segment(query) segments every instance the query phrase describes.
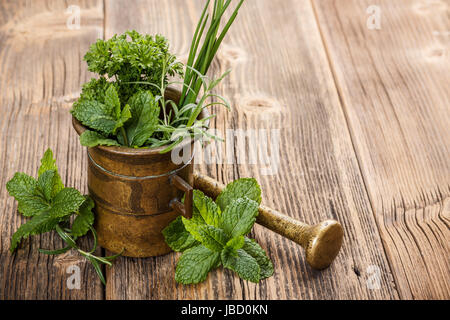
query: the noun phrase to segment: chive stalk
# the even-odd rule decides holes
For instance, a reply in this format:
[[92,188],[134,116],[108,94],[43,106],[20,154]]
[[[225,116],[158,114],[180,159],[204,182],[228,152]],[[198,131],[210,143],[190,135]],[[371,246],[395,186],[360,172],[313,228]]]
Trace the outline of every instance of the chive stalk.
[[[214,0],[214,6],[209,27],[204,37],[202,45],[200,45],[201,40],[205,32],[206,26],[209,16],[207,12],[212,0],[208,0],[205,6],[194,34],[186,68],[184,83],[180,105],[182,107],[191,103],[195,103],[199,95],[202,85],[202,81],[201,76],[205,76],[224,38],[235,20],[240,8],[245,0],[240,0],[226,24],[220,33],[219,32],[221,22],[224,15],[233,0]],[[193,69],[199,71],[194,73]],[[198,50],[200,46],[200,51]]]

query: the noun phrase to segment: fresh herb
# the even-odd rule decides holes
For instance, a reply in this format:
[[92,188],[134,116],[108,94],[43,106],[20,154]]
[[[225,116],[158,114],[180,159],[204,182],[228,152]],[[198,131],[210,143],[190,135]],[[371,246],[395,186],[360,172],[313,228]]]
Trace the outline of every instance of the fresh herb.
[[[12,253],[16,250],[22,239],[55,230],[68,246],[57,250],[49,250],[39,249],[40,252],[51,255],[62,254],[71,249],[75,249],[83,256],[92,263],[102,282],[105,283],[105,279],[99,265],[104,264],[111,266],[111,262],[120,255],[108,257],[98,257],[93,254],[97,247],[97,236],[93,227],[94,217],[92,210],[94,206],[93,200],[87,196],[82,194],[76,189],[64,187],[52,151],[48,148],[41,161],[41,165],[38,171],[38,178],[36,179],[24,173],[17,172],[6,185],[7,190],[18,202],[18,211],[31,219],[20,227],[12,236],[10,247]],[[79,248],[76,243],[77,239],[87,234],[90,230],[94,236],[94,247],[88,252]],[[71,219],[74,215],[74,218],[71,225]]]
[[[82,123],[95,131],[87,130],[79,137],[82,145],[91,147],[98,145],[102,145],[117,146],[122,145],[134,147],[142,147],[152,135],[157,127],[160,109],[158,104],[150,91],[141,91],[132,96],[127,104],[122,108],[121,103],[114,85],[112,83],[106,91],[105,96],[104,103],[94,100],[87,100],[79,101],[74,107],[72,111],[73,115]],[[108,137],[116,135],[116,140]]]
[[[142,35],[135,31],[128,31],[121,35],[115,35],[109,40],[98,40],[85,55],[89,70],[98,74],[100,79],[94,79],[83,86],[81,97],[75,102],[71,113],[89,130],[80,136],[81,145],[89,147],[102,146],[122,146],[136,148],[150,148],[165,147],[162,152],[169,152],[187,138],[219,139],[207,132],[208,122],[212,117],[198,119],[203,109],[216,105],[230,106],[225,97],[211,93],[230,71],[215,79],[209,79],[206,74],[219,47],[234,20],[244,0],[240,0],[230,18],[219,34],[221,20],[233,0],[214,0],[210,27],[206,28],[209,17],[208,10],[212,1],[208,0],[202,14],[190,48],[189,57],[183,79],[183,66],[169,51],[168,41],[161,35],[154,36]],[[166,89],[171,85],[182,85],[183,89],[180,101],[166,100]],[[178,76],[182,79],[168,80]]]
[[194,199],[193,216],[190,220],[180,216],[162,231],[168,245],[175,251],[183,253],[178,262],[175,275],[176,281],[183,284],[196,284],[204,281],[211,270],[223,266],[234,271],[243,279],[256,283],[263,279],[270,277],[273,273],[273,266],[271,261],[267,256],[265,252],[255,241],[245,237],[251,230],[256,220],[259,205],[261,201],[261,191],[256,179],[240,179],[228,185],[218,197],[215,202],[198,190],[194,190]]
[[[169,47],[167,39],[160,35],[153,36],[147,35],[142,35],[134,31],[128,31],[121,35],[114,35],[110,40],[98,40],[90,49],[86,54],[84,58],[88,65],[88,70],[98,74],[104,78],[105,76],[117,83],[122,102],[127,102],[137,91],[148,90],[156,95],[158,93],[152,85],[159,84],[162,78],[166,84],[168,81],[168,76],[182,75],[183,71],[183,67],[181,63],[177,62],[175,57],[169,53]],[[149,83],[145,85],[133,83],[134,82],[144,81]],[[100,89],[101,83],[105,80],[100,80]]]
[[[185,74],[183,91],[180,105],[184,106],[195,102],[197,99],[202,86],[202,76],[205,76],[224,38],[235,20],[244,0],[240,0],[223,29],[219,32],[221,22],[224,15],[233,0],[214,0],[213,10],[209,27],[207,31],[205,30],[210,16],[208,10],[210,6],[211,0],[208,0],[201,15],[191,45]],[[200,44],[203,37],[203,42],[200,46]]]
[[[147,145],[154,148],[162,146],[166,146],[162,153],[169,152],[186,139],[192,139],[196,140],[201,138],[207,139],[221,140],[218,137],[207,132],[208,128],[208,121],[216,116],[214,115],[200,119],[199,116],[203,109],[216,105],[224,106],[229,110],[231,109],[230,105],[224,97],[211,92],[229,72],[227,72],[219,78],[210,80],[207,76],[200,77],[203,87],[203,92],[201,97],[197,103],[191,103],[180,109],[173,100],[167,99],[165,97],[166,86],[160,87],[161,95],[157,96],[157,99],[163,107],[163,117],[160,119],[154,136],[147,141]],[[207,102],[209,98],[216,98],[216,101]],[[171,110],[166,113],[165,110]]]

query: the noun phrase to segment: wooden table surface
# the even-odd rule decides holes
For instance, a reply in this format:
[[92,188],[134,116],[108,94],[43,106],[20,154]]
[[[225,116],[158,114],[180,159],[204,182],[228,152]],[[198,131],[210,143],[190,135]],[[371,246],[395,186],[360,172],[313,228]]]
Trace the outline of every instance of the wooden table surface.
[[[262,186],[264,204],[311,224],[330,217],[339,220],[345,228],[344,245],[334,264],[323,272],[312,271],[306,264],[303,250],[297,245],[259,226],[254,227],[253,235],[268,252],[275,265],[275,275],[257,285],[243,281],[229,271],[213,271],[205,283],[195,286],[177,285],[174,280],[176,254],[146,259],[120,258],[107,273],[107,286],[102,285],[90,264],[74,252],[52,257],[38,253],[36,249],[60,247],[62,243],[54,233],[27,240],[14,256],[8,253],[11,234],[26,220],[17,213],[17,205],[4,186],[17,170],[35,175],[41,155],[49,146],[55,151],[64,183],[87,193],[86,154],[71,126],[70,107],[80,92],[81,85],[92,77],[82,59],[89,46],[99,38],[108,38],[129,29],[152,34],[162,33],[170,39],[172,49],[182,60],[186,58],[191,38],[204,1],[192,0],[91,0],[87,1],[37,0],[1,0],[0,5],[0,229],[0,299],[415,299],[450,299],[449,229],[450,213],[450,179],[449,0],[376,0],[381,11],[381,30],[372,30],[366,25],[373,0],[247,0],[212,67],[215,74],[232,68],[233,72],[216,91],[232,101],[233,111],[213,110],[219,115],[212,125],[224,133],[226,129],[280,129],[280,163],[277,175],[263,175],[258,164],[200,164],[197,169],[224,182],[247,176],[256,177]],[[81,7],[81,29],[68,29],[66,9],[71,3]],[[78,265],[81,271],[81,288],[70,290],[66,287],[67,266]],[[86,239],[82,245],[92,244],[92,239]]]

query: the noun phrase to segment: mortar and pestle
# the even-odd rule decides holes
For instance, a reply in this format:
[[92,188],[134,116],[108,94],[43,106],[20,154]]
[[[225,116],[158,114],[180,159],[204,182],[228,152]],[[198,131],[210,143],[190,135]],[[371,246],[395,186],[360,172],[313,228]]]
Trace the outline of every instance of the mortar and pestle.
[[[192,214],[192,194],[193,188],[199,189],[212,198],[216,198],[225,186],[210,178],[193,172],[193,161],[177,165],[172,162],[171,153],[161,154],[162,149],[140,149],[98,146],[87,150],[88,160],[88,183],[89,193],[95,202],[95,228],[98,234],[98,243],[104,248],[116,253],[122,252],[122,255],[132,257],[148,257],[164,255],[172,251],[167,245],[161,232],[173,220],[180,215],[190,218]],[[257,223],[301,245],[306,251],[306,259],[313,269],[323,269],[328,267],[338,254],[343,241],[343,228],[337,221],[327,220],[313,226],[305,224],[269,208],[260,206]],[[178,101],[181,93],[174,89],[168,89],[165,94],[169,100]],[[79,135],[87,129],[73,117],[73,126]],[[203,117],[209,116],[204,109]],[[180,201],[185,195],[185,203]]]

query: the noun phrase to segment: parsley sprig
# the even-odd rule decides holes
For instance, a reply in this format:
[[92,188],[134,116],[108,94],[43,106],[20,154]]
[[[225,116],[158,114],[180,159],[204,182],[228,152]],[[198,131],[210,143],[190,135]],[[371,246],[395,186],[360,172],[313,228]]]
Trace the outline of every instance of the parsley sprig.
[[[101,257],[94,255],[97,247],[97,235],[93,227],[94,217],[92,210],[95,205],[92,199],[73,188],[64,187],[52,151],[48,149],[41,160],[41,164],[38,173],[38,178],[36,179],[24,173],[17,172],[6,185],[7,191],[18,201],[18,211],[23,215],[32,219],[19,227],[12,237],[10,247],[11,253],[15,252],[22,239],[26,238],[32,235],[36,235],[54,231],[63,239],[67,246],[61,249],[54,250],[38,249],[42,253],[52,255],[62,254],[72,249],[76,250],[90,262],[94,267],[101,280],[105,285],[105,280],[100,265],[105,264],[111,267],[111,262],[120,255]],[[78,247],[76,240],[90,232],[94,235],[94,245],[90,251],[85,251]],[[71,223],[73,215],[75,217]]]
[[[168,76],[183,75],[183,65],[179,62],[177,62],[175,57],[169,53],[169,44],[166,38],[161,35],[144,35],[132,30],[119,35],[114,35],[111,39],[105,40],[99,40],[91,46],[84,58],[88,65],[88,70],[99,75],[103,78],[113,79],[117,83],[122,102],[126,101],[132,97],[137,91],[150,90],[155,96],[158,92],[151,84],[159,84],[162,78],[165,84],[168,82]],[[132,82],[144,81],[149,83],[146,85],[138,85]]]
[[267,256],[265,252],[255,241],[245,237],[251,230],[256,220],[259,205],[261,201],[261,191],[256,179],[241,179],[229,184],[226,188],[218,197],[215,202],[198,190],[194,190],[194,205],[193,216],[190,220],[180,216],[163,231],[166,242],[174,251],[183,252],[176,267],[175,280],[183,284],[196,284],[204,281],[211,270],[223,266],[234,271],[243,279],[256,283],[263,279],[270,277],[273,273],[273,266],[271,261]]

